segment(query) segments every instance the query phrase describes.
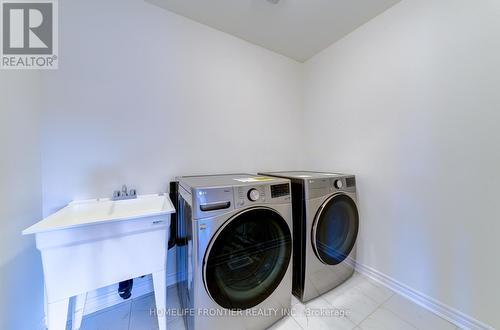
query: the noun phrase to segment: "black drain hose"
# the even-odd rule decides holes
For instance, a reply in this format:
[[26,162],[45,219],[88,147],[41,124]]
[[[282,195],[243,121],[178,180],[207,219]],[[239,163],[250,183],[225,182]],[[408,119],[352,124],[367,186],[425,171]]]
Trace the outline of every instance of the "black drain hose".
[[131,293],[133,285],[133,279],[128,279],[130,280],[123,281],[119,283],[118,293],[122,299],[128,299],[131,297]]

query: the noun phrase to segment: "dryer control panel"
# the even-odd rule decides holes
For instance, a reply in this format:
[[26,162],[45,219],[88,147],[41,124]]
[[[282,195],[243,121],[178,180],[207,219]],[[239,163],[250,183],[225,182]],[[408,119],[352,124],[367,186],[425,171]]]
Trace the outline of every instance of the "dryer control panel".
[[307,179],[306,199],[311,199],[324,196],[334,192],[342,191],[345,192],[356,192],[356,185],[355,176],[341,175],[337,175],[339,176],[329,178],[313,179]]

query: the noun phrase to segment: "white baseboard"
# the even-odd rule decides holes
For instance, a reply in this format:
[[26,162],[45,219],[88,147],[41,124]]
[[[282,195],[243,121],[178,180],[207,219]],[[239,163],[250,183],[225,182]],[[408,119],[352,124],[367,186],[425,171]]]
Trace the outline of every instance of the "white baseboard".
[[[102,288],[95,291],[89,292],[87,298],[84,310],[84,315],[91,314],[124,302],[124,300],[117,294],[118,284]],[[153,287],[152,278],[150,274],[143,277],[134,279],[132,294],[129,299],[133,299],[154,292]],[[173,273],[171,274],[167,274],[167,287],[177,284],[177,273]],[[40,325],[35,328],[42,330],[47,330],[45,317],[40,321]],[[72,307],[73,299],[70,302],[70,311]],[[71,314],[70,312],[68,322],[70,322]]]
[[438,301],[382,273],[368,266],[356,263],[356,270],[360,273],[378,282],[415,303],[421,306],[443,318],[463,329],[480,330],[494,330],[494,328],[445,304]]
[[[89,292],[87,298],[84,310],[84,315],[88,315],[124,302],[124,300],[117,294],[118,284],[106,287],[92,292]],[[132,296],[128,299],[133,299],[148,294],[153,293],[153,284],[151,275],[147,275],[143,277],[134,279],[134,282],[132,290]],[[167,287],[176,284],[177,280],[176,273],[167,274]]]
[[[356,270],[360,273],[370,278],[406,298],[454,324],[462,329],[479,330],[496,330],[492,327],[449,306],[434,299],[368,266],[356,262]],[[85,307],[84,315],[90,314],[113,306],[124,301],[117,293],[117,285],[100,289],[89,294]],[[153,292],[153,286],[151,276],[149,275],[142,278],[134,279],[134,284],[131,299],[139,297]],[[177,273],[167,274],[167,287],[177,283]],[[40,329],[45,329],[45,320],[42,320]]]

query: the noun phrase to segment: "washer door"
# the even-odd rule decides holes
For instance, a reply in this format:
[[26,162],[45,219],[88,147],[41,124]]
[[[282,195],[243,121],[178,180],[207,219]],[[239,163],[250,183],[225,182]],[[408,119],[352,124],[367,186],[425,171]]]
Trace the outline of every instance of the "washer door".
[[317,257],[324,263],[330,265],[337,265],[346,259],[354,246],[357,237],[359,226],[359,216],[355,202],[348,196],[344,194],[337,194],[326,200],[319,209],[315,218],[312,229],[312,244]]
[[205,256],[204,269],[204,278],[206,289],[213,300],[223,307],[229,309],[246,309],[256,306],[272,294],[283,278],[288,268],[292,250],[290,229],[285,220],[276,212],[267,208],[253,208],[238,214],[229,220],[225,224],[214,237]]

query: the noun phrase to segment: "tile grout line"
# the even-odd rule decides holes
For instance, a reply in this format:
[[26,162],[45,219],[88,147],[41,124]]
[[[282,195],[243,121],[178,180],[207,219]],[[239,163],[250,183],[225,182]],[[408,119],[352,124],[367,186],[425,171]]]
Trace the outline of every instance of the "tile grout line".
[[377,306],[374,311],[373,311],[370,313],[363,319],[357,324],[356,323],[357,328],[359,326],[372,315],[381,308],[383,304],[389,300],[394,294],[392,296],[387,299],[387,300],[383,302],[378,305]]
[[[398,319],[409,325],[413,328],[418,329],[418,327],[411,323],[405,319],[404,319],[394,312],[386,308],[384,308],[386,311],[393,315]],[[383,308],[382,306],[381,308]]]
[[[391,295],[387,298],[378,304],[374,311],[373,311],[370,313],[356,325],[357,327],[359,326],[372,315],[378,310],[387,302],[393,297],[397,294],[394,291],[390,290],[389,290],[391,293]],[[366,294],[359,288],[359,290],[363,296],[364,296],[370,299],[375,300]],[[364,279],[370,284],[373,285],[375,284],[370,283],[368,278]],[[359,284],[358,284],[353,287],[356,288],[357,288],[361,285]]]
[[133,300],[131,300],[130,303],[129,311],[128,326],[128,330],[132,330],[130,328],[131,322],[132,306]]
[[[305,330],[299,323],[292,315],[288,316],[294,321],[292,322],[296,322],[295,323],[300,329]],[[293,306],[292,307],[293,309]]]
[[[298,321],[299,320],[296,320],[293,314],[291,316],[293,320],[294,320],[297,325],[298,323],[299,328],[305,330],[302,326]],[[302,304],[303,305],[300,300],[296,303],[296,304],[292,306],[292,309],[296,306],[300,304]]]
[[[319,296],[318,298],[322,299],[326,304],[334,308],[339,308],[328,301],[326,298],[323,297],[325,294],[330,292],[335,289],[335,288]],[[359,325],[346,316],[344,317],[353,324],[354,324],[354,329]],[[365,294],[362,293],[362,291],[363,290],[359,290],[362,294],[363,296],[367,297]],[[355,288],[359,285],[359,284],[355,285],[350,289]],[[342,295],[346,293],[345,291]],[[368,297],[370,299],[373,299],[369,297]]]
[[[384,308],[384,306],[390,299],[394,297],[398,294],[390,289],[386,288],[393,293],[387,298],[381,302],[373,312],[372,312],[360,322],[356,326],[358,327],[371,316],[379,310],[382,309],[386,310],[388,312],[396,317],[396,318],[409,325],[413,328],[418,329],[417,327],[408,321],[392,311],[386,308]],[[369,298],[362,290],[360,290],[363,295]],[[359,284],[355,286],[356,288]]]
[[[315,299],[320,299],[322,300],[328,305],[334,308],[338,308],[324,297],[324,295],[332,291],[333,290],[335,290],[335,288],[331,290],[322,294],[318,297]],[[346,316],[345,318],[353,324],[354,324],[354,329],[359,325]],[[357,290],[365,297],[369,299],[373,300],[370,296],[369,298],[366,294],[365,295],[361,289]],[[356,288],[361,284],[359,283],[353,286],[348,290],[349,291]],[[346,292],[344,292],[340,295],[344,295],[347,291]],[[377,310],[378,308],[379,304],[378,306],[377,304]],[[349,279],[346,281],[347,282]]]

